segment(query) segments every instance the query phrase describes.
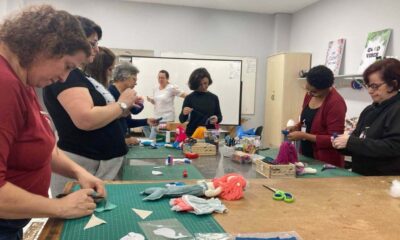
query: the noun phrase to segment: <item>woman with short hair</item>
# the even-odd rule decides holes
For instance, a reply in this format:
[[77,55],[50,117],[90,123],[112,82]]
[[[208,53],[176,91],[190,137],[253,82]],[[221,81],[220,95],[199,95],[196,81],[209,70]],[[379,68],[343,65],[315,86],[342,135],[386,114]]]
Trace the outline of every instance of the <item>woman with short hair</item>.
[[[179,97],[184,98],[186,97],[186,93],[178,88],[179,87],[169,82],[169,72],[165,70],[160,70],[158,74],[158,85],[153,90],[153,96],[151,97],[147,96],[147,100],[154,105],[154,114],[155,118],[162,118],[161,122],[175,122],[175,112],[174,101],[175,97]],[[153,127],[149,136],[151,138],[156,138],[156,129],[157,128]]]
[[[92,214],[96,206],[92,198],[95,189],[100,197],[106,195],[103,182],[89,173],[83,168],[69,159],[64,153],[55,146],[55,139],[48,116],[42,111],[35,93],[34,87],[41,88],[56,82],[64,82],[72,70],[86,60],[90,53],[90,47],[78,21],[75,17],[64,11],[58,11],[46,5],[27,8],[17,15],[7,18],[0,26],[0,94],[2,98],[0,108],[0,240],[22,240],[23,227],[34,217],[76,218]],[[51,171],[78,180],[82,189],[71,194],[61,199],[48,199],[48,192]]]
[[400,96],[399,92],[400,84],[400,61],[394,58],[390,58],[375,62],[366,69],[363,74],[363,78],[373,102],[373,103],[365,108],[360,115],[356,128],[351,135],[344,134],[339,136],[332,141],[332,146],[337,149],[340,149],[343,153],[352,157],[352,171],[360,174],[369,176],[390,175],[400,175]]
[[207,69],[203,68],[198,68],[191,73],[188,83],[189,87],[193,92],[187,95],[182,106],[182,110],[179,117],[180,122],[182,123],[186,121],[189,121],[186,129],[186,133],[189,137],[193,134],[197,127],[204,126],[208,129],[214,129],[216,124],[222,122],[222,115],[221,111],[218,97],[214,94],[208,91],[208,87],[212,84],[213,81]]
[[300,122],[295,127],[291,128],[288,136],[289,140],[293,141],[297,140],[301,141],[300,151],[305,156],[317,159],[321,161],[341,167],[344,167],[344,156],[342,155],[331,146],[331,136],[337,134],[342,134],[344,130],[345,117],[347,108],[344,100],[333,86],[334,80],[333,72],[325,66],[320,65],[312,68],[306,74],[306,85],[307,93],[304,98],[303,107],[300,118]]
[[[131,88],[133,89],[137,84],[137,75],[140,71],[134,65],[125,62],[117,66],[114,71],[113,76],[113,84],[110,85],[108,89],[117,101],[120,98],[121,92],[125,91],[125,89]],[[143,109],[143,98],[138,97],[138,101],[135,103],[139,106],[131,109],[130,114],[121,119],[121,123],[123,126],[125,136],[125,140],[128,145],[134,145],[139,143],[138,139],[130,135],[130,128],[145,126],[152,126],[156,124],[156,120],[154,118],[136,119],[132,118],[131,114],[136,114],[140,113]]]

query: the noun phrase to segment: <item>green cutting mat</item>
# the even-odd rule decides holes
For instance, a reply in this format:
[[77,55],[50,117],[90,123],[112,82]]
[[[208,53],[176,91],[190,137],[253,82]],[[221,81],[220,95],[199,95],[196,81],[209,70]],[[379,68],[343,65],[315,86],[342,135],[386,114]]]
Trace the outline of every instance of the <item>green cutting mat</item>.
[[159,147],[156,149],[152,149],[152,148],[148,146],[144,147],[145,146],[132,146],[131,148],[130,146],[128,153],[126,154],[126,158],[129,159],[158,159],[167,158],[168,154],[176,158],[184,157],[184,156],[181,150],[175,149],[173,148]]
[[[203,175],[202,175],[194,165],[186,164],[184,165],[162,166],[157,166],[161,168],[154,168],[154,166],[138,165],[140,166],[124,166],[123,171],[122,180],[173,180],[196,179],[204,179]],[[157,176],[152,174],[153,170],[162,172],[164,175]],[[186,168],[188,177],[183,179],[183,172]]]
[[[106,185],[107,192],[109,201],[117,205],[117,209],[94,214],[98,217],[106,221],[107,223],[85,230],[84,227],[91,216],[70,220],[65,220],[61,236],[61,240],[118,240],[130,232],[143,233],[137,222],[142,221],[149,221],[173,218],[177,219],[184,225],[186,229],[194,235],[194,233],[202,233],[215,232],[219,233],[224,232],[223,228],[219,225],[211,215],[198,216],[191,213],[179,213],[170,210],[169,202],[169,198],[164,198],[157,201],[142,201],[143,195],[140,195],[140,192],[149,187],[164,186],[165,183],[149,184],[114,184]],[[143,220],[131,210],[133,208],[154,211],[150,216]]]
[[[317,173],[315,174],[307,174],[299,176],[297,177],[302,178],[322,178],[341,177],[345,177],[360,176],[359,174],[352,172],[342,168],[330,169],[326,169],[328,170],[321,171],[322,168],[324,163],[315,159],[307,157],[304,156],[299,154],[298,157],[301,162],[307,163],[307,166],[313,168],[317,169]],[[269,157],[275,159],[278,154],[279,149],[274,148],[268,150],[260,151],[258,154],[265,157]]]

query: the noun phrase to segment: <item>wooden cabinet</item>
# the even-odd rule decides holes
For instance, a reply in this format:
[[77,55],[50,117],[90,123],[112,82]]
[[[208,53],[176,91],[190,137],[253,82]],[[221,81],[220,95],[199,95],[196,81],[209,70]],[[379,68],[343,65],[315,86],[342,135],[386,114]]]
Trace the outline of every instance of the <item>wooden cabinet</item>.
[[266,87],[265,104],[265,120],[263,134],[263,140],[264,146],[268,146],[278,147],[281,143],[283,139],[281,132],[286,126],[287,121],[290,119],[297,121],[301,111],[303,99],[306,92],[304,87],[305,80],[299,80],[299,72],[302,70],[307,71],[310,69],[311,59],[311,53],[281,53],[268,57],[267,62]]

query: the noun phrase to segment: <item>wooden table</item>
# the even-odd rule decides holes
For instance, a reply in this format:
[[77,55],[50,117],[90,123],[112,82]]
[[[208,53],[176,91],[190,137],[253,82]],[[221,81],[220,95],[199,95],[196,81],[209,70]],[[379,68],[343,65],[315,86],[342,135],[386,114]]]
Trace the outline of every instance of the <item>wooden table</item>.
[[[391,182],[395,177],[353,177],[349,178],[277,179],[249,179],[249,186],[245,193],[245,198],[239,201],[223,202],[230,211],[226,214],[215,214],[214,217],[225,230],[230,233],[263,232],[295,231],[304,239],[398,239],[400,232],[398,225],[400,221],[400,199],[393,198],[388,194]],[[50,219],[46,225],[39,239],[58,239],[63,221]],[[262,183],[292,193],[295,198],[295,202],[290,204],[272,199],[272,192],[262,186]]]

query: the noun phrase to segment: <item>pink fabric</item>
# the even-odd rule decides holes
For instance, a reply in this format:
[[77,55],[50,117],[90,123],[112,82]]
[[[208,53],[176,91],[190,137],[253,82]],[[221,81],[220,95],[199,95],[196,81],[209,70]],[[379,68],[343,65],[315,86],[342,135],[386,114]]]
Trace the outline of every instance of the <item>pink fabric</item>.
[[185,202],[182,198],[174,198],[170,200],[170,206],[173,206],[173,209],[176,211],[194,211],[194,208],[190,205]]
[[298,157],[297,152],[295,146],[291,143],[286,141],[281,144],[278,155],[274,162],[274,163],[279,164],[287,164],[291,163],[293,164],[297,162],[298,162]]

